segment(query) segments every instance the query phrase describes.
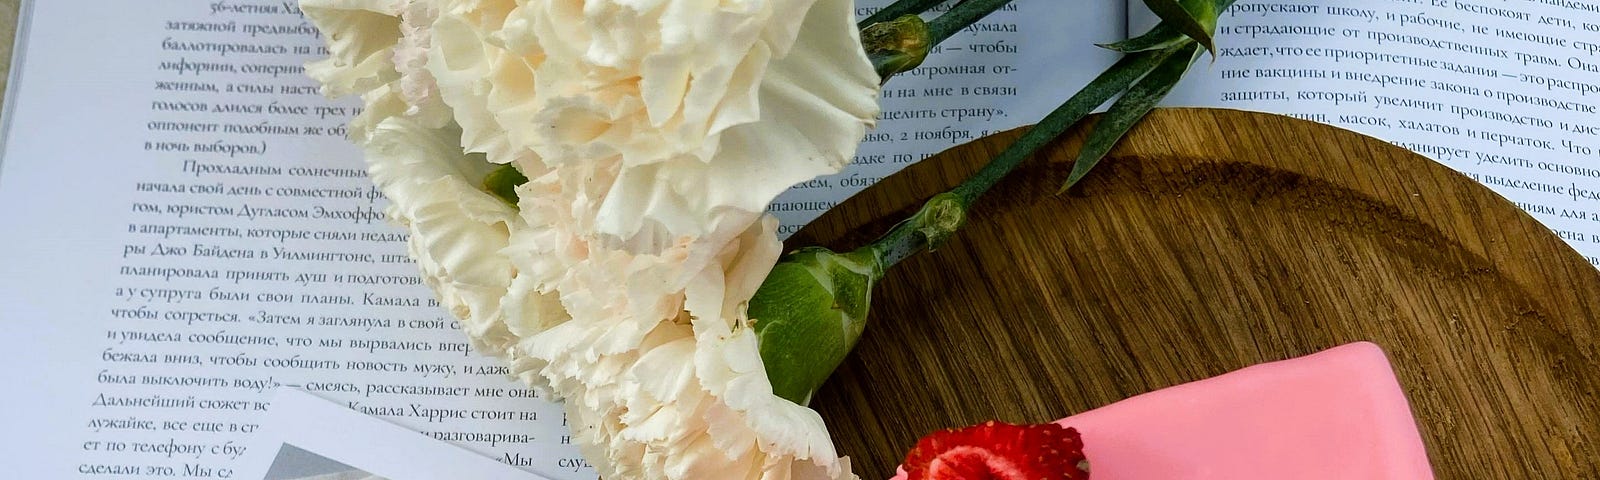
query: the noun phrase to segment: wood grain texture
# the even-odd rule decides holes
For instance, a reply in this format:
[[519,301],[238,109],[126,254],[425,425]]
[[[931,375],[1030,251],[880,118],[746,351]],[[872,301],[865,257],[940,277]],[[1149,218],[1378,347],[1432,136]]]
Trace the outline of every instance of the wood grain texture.
[[[968,226],[940,251],[914,257],[893,270],[876,292],[867,335],[813,402],[864,478],[886,478],[921,434],[995,418],[1016,422],[1046,422],[1148,391],[1360,340],[1374,341],[1388,352],[1413,407],[1439,479],[1600,479],[1600,273],[1538,222],[1498,195],[1439,164],[1381,141],[1326,126],[1279,116],[1232,111],[1181,109],[1154,112],[1080,187],[1063,196],[1052,194],[1067,174],[1081,129],[1026,164],[978,205]],[[957,148],[896,174],[837,207],[790,239],[789,247],[818,244],[841,250],[859,246],[913,210],[923,199],[956,183],[1016,136],[1014,131]]]

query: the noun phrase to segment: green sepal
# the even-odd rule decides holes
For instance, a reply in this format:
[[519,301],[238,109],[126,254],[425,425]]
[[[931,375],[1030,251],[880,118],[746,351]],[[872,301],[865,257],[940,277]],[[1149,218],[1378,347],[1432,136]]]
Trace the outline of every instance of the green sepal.
[[504,201],[516,208],[519,198],[514,188],[530,181],[523,174],[510,164],[504,164],[490,172],[483,180],[482,187],[485,191]]
[[808,247],[790,253],[777,263],[749,302],[747,312],[759,342],[759,351],[775,395],[805,406],[814,393],[850,352],[864,331],[873,287],[884,271],[875,254],[865,249],[847,254],[838,254],[819,247]]

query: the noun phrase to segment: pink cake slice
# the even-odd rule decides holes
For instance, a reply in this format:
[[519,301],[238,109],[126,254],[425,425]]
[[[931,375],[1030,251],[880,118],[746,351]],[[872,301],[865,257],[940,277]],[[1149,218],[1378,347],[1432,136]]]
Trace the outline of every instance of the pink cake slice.
[[1304,357],[1254,366],[1223,375],[1144,394],[1058,421],[1082,432],[1093,480],[1319,480],[1409,480],[1434,478],[1413,416],[1384,352],[1375,344],[1363,342],[1345,345]]

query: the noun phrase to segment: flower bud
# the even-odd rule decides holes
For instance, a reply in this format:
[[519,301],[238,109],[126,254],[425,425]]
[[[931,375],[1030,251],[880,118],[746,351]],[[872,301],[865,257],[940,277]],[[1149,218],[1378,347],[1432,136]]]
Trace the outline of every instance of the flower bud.
[[748,313],[760,344],[760,354],[775,395],[805,406],[813,394],[849,353],[864,330],[873,286],[882,276],[884,269],[876,253],[868,247],[846,254],[840,254],[818,247],[808,247],[791,253],[777,263],[749,302]]
[[862,43],[869,59],[879,75],[882,82],[886,82],[892,75],[913,69],[922,63],[932,45],[927,25],[921,18],[915,15],[906,15],[896,19],[870,25],[861,31]]

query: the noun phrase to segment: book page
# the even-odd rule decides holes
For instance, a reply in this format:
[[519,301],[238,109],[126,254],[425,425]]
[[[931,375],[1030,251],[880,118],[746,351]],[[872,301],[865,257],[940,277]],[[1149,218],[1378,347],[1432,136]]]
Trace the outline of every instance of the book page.
[[[572,445],[560,407],[506,378],[506,367],[471,350],[451,317],[435,304],[406,253],[404,235],[384,220],[384,201],[365,176],[359,150],[343,139],[345,124],[358,105],[354,100],[328,101],[302,72],[303,63],[324,56],[320,40],[291,1],[177,0],[137,3],[97,0],[33,2],[21,40],[0,173],[0,239],[7,259],[0,280],[0,317],[11,330],[0,341],[9,351],[0,382],[13,388],[0,410],[14,440],[0,454],[6,478],[261,478],[240,463],[274,386],[297,388],[540,475],[563,480],[595,477]],[[1121,36],[1121,2],[1096,0],[1093,8],[1075,5],[1073,18],[1113,18],[1103,30],[1063,29],[1045,20],[1066,11],[1054,2],[1026,2],[954,38],[923,67],[890,82],[884,117],[849,172],[804,186],[773,208],[794,225],[899,167],[992,130],[1030,123],[1112,60],[1090,44]]]
[[383,220],[384,202],[365,175],[359,151],[342,137],[356,102],[325,100],[300,66],[320,55],[320,41],[292,3],[185,0],[156,2],[35,2],[32,9],[0,173],[0,239],[8,259],[0,284],[0,312],[11,331],[3,338],[10,362],[0,370],[0,383],[24,390],[7,395],[3,414],[15,440],[0,455],[6,478],[261,478],[238,466],[274,386],[298,387],[355,409],[552,478],[594,478],[567,436],[561,408],[506,378],[504,365],[471,351],[450,315],[435,304],[405,252],[405,236]]
[[336,403],[293,388],[279,388],[272,397],[269,411],[260,419],[262,427],[248,453],[240,460],[248,471],[266,471],[262,480],[331,480],[347,478],[354,480],[433,480],[443,479],[546,480],[550,478],[529,473],[374,417],[360,414]]
[[1490,1],[1480,0],[1348,0],[1334,6],[1317,2],[1240,2],[1224,15],[1218,30],[1219,57],[1213,66],[1204,58],[1165,103],[1172,106],[1210,106],[1281,113],[1351,129],[1414,150],[1475,179],[1509,199],[1548,226],[1595,265],[1600,266],[1600,66],[1600,4],[1565,0]]

